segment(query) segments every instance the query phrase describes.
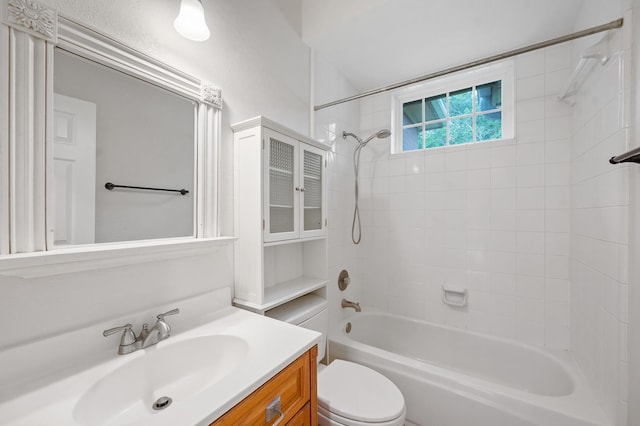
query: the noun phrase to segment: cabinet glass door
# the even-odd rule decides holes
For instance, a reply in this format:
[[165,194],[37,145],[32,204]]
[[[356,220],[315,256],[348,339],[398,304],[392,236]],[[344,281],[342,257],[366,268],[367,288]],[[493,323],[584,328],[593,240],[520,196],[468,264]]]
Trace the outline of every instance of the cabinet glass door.
[[265,241],[273,241],[297,237],[298,225],[295,191],[297,168],[296,164],[297,156],[297,141],[288,141],[285,136],[270,132],[267,136],[268,150],[268,187],[265,195],[267,203],[268,215],[266,216]]
[[302,236],[307,237],[314,235],[321,235],[324,231],[323,223],[324,219],[323,204],[323,198],[324,190],[323,186],[324,160],[324,154],[322,151],[312,147],[301,145],[302,156],[301,160],[302,168],[301,178],[302,182]]

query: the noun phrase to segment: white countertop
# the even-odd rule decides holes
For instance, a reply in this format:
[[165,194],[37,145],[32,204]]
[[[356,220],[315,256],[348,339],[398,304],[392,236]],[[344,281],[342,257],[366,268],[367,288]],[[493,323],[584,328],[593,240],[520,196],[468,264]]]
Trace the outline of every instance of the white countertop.
[[[140,419],[128,424],[178,425],[207,425],[215,420],[255,390],[275,374],[320,341],[320,333],[297,327],[233,307],[228,307],[216,313],[211,322],[172,336],[158,344],[158,348],[196,337],[211,335],[227,335],[239,337],[248,343],[249,349],[242,365],[210,387],[185,400],[174,400],[171,406],[162,411],[153,412],[141,423]],[[144,349],[131,354],[118,357],[35,390],[0,403],[0,425],[84,425],[74,413],[76,405],[82,396],[99,380],[136,357],[144,356]]]

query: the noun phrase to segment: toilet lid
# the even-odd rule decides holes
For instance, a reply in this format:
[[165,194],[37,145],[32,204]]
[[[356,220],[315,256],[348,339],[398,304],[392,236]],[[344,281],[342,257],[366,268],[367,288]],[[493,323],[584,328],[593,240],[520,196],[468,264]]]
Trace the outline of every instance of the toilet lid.
[[365,366],[341,360],[335,360],[318,375],[318,402],[321,407],[345,418],[365,422],[381,422],[395,419],[402,415],[405,409],[403,396],[397,387],[387,378],[381,374]]

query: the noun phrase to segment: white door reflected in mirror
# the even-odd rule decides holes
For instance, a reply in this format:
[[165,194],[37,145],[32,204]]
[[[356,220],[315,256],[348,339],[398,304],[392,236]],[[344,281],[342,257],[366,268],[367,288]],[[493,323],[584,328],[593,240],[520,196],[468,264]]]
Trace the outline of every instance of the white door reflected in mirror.
[[54,94],[54,163],[55,193],[55,245],[91,244],[95,242],[95,173],[96,151],[96,104],[58,94]]

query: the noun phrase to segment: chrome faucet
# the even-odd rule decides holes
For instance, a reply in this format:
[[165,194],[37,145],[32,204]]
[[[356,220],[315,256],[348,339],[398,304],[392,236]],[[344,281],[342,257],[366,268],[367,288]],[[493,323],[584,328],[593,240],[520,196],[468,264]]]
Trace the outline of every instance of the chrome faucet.
[[143,324],[142,329],[137,337],[132,329],[132,325],[130,324],[106,330],[102,333],[105,337],[116,333],[123,330],[118,350],[118,354],[123,355],[137,351],[139,349],[143,349],[156,344],[161,341],[169,337],[172,329],[164,319],[165,316],[174,315],[179,313],[179,309],[177,308],[161,314],[157,315],[157,322],[149,331],[147,323]]
[[342,299],[342,300],[341,304],[342,308],[354,308],[355,310],[355,312],[361,312],[361,308],[359,304],[360,303],[352,302],[346,299]]

